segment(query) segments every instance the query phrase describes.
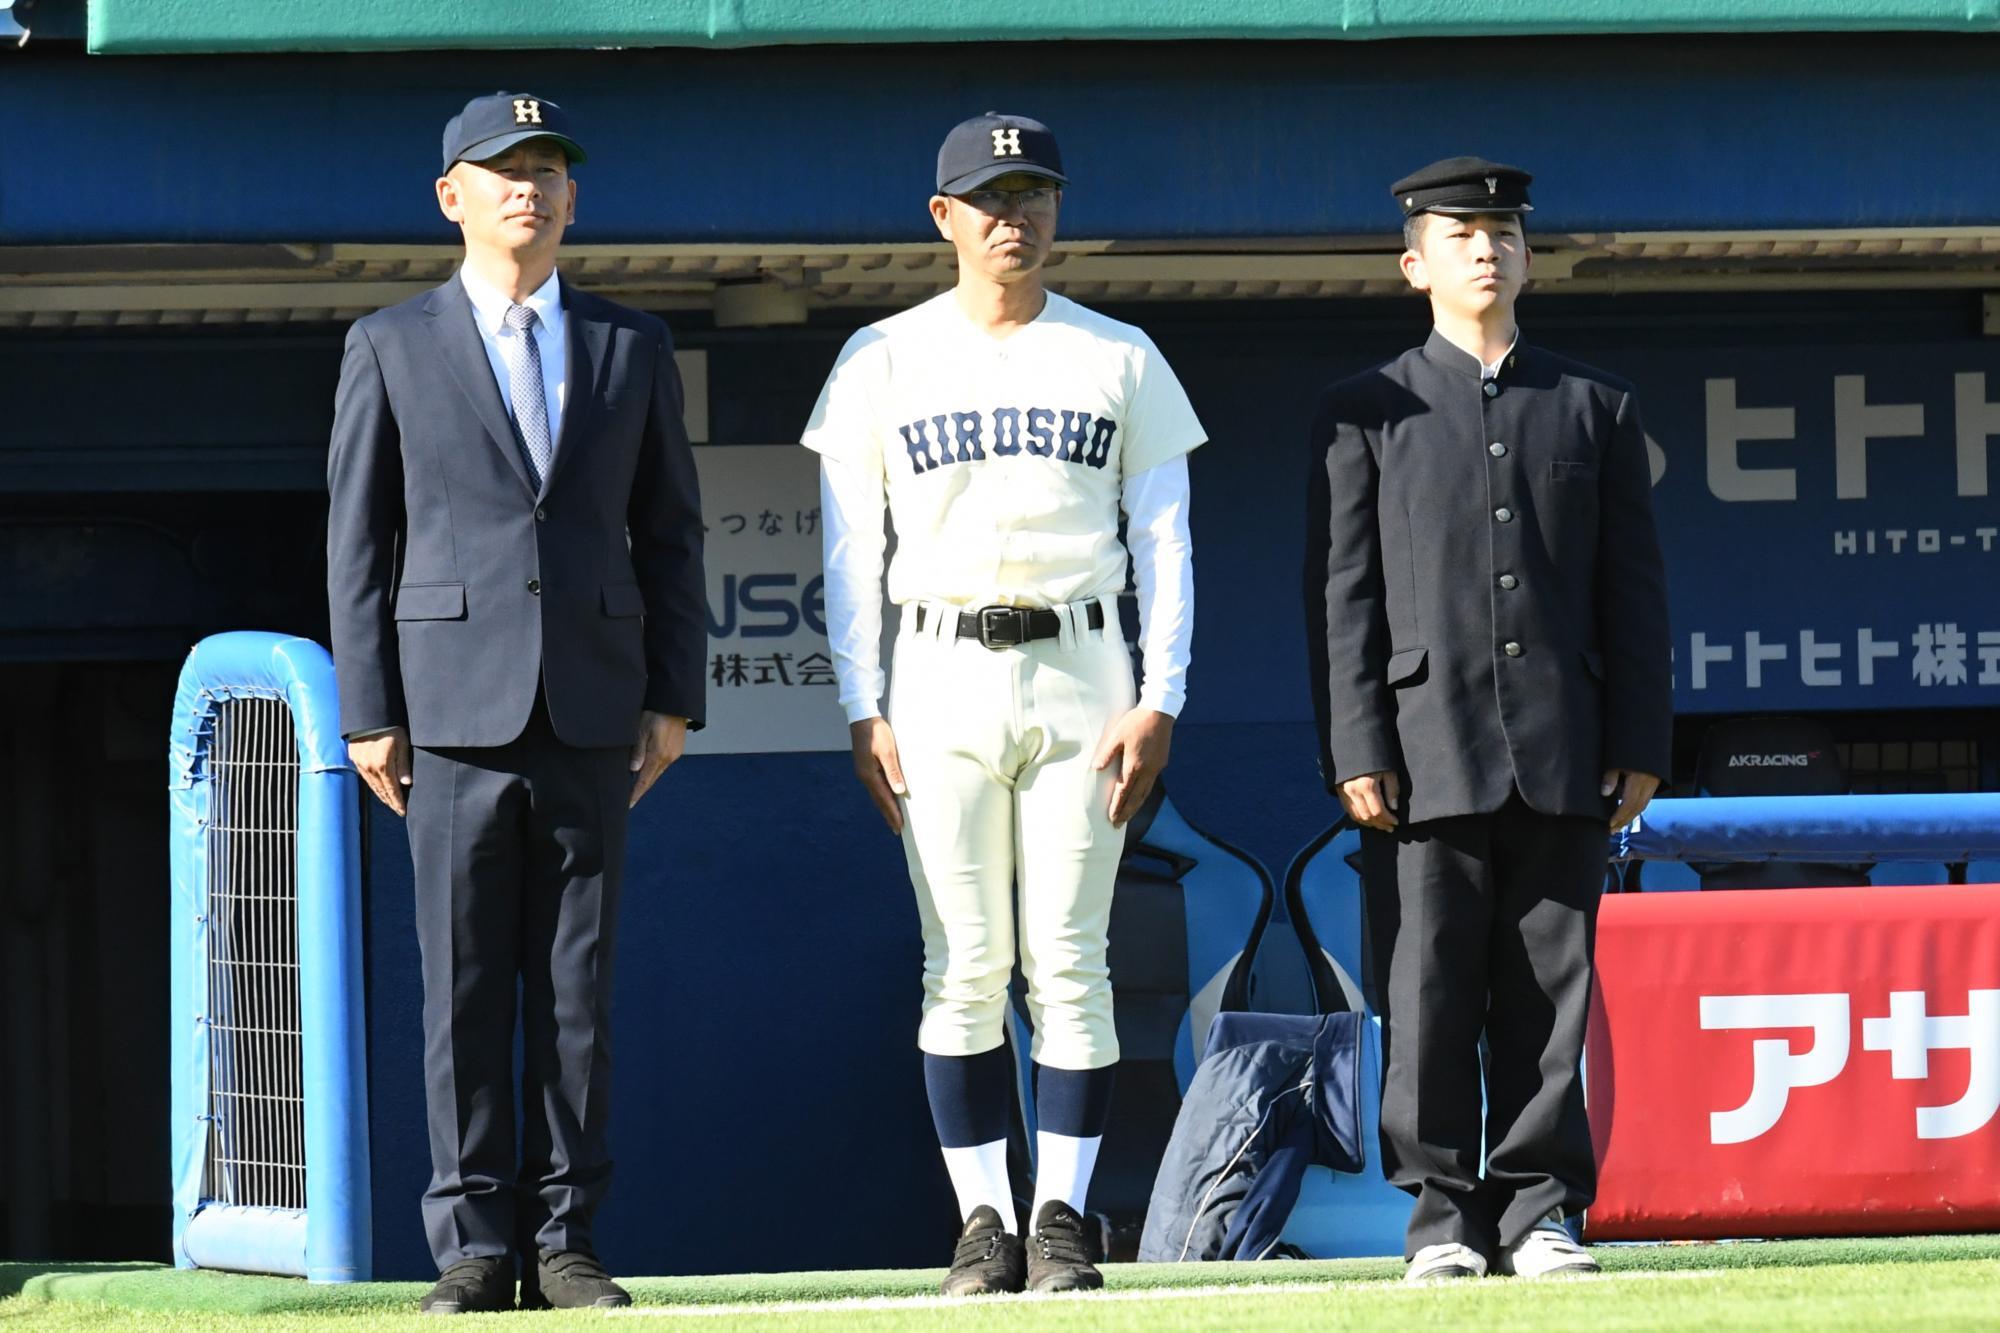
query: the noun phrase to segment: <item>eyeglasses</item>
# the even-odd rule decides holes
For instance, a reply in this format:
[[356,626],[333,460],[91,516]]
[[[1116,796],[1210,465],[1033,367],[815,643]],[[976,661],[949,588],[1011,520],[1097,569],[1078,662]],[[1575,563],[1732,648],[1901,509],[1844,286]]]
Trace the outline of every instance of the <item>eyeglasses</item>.
[[1017,204],[1024,213],[1044,211],[1053,207],[1059,189],[1051,186],[1011,190],[995,189],[979,189],[957,196],[979,211],[991,215],[1004,214]]

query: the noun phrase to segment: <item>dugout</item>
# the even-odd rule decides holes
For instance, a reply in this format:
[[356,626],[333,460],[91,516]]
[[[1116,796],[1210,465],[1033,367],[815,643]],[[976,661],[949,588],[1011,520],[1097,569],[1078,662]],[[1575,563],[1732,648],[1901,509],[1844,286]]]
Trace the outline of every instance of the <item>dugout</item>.
[[[410,4],[392,15],[333,4],[262,5],[16,2],[29,43],[0,50],[0,222],[0,657],[5,960],[5,1255],[164,1258],[166,1244],[165,835],[158,798],[174,668],[189,642],[215,629],[272,628],[322,637],[323,456],[343,324],[448,276],[453,240],[427,199],[436,125],[470,93],[520,83],[572,106],[590,136],[569,276],[674,323],[709,460],[766,446],[775,477],[836,348],[855,325],[941,289],[951,272],[920,211],[938,135],[961,115],[997,104],[1047,118],[1076,167],[1054,284],[1149,329],[1180,373],[1213,438],[1193,459],[1198,625],[1190,705],[1175,739],[1174,794],[1186,814],[1279,871],[1330,817],[1312,770],[1295,560],[1308,419],[1317,387],[1421,337],[1423,307],[1399,291],[1389,179],[1461,147],[1535,170],[1535,288],[1522,308],[1529,336],[1636,380],[1648,415],[1674,611],[1681,778],[1713,717],[1803,711],[1828,720],[1856,790],[2000,789],[2000,512],[1990,488],[2000,404],[2000,178],[1984,168],[1994,24],[1951,4],[1748,3],[1728,31],[1689,31],[1672,3],[1628,6],[1614,31],[1582,4],[1495,7],[1473,28],[1333,31],[1302,1],[1225,32],[1163,12],[1136,29],[1097,5],[940,6],[945,31],[881,31],[839,4],[809,33],[588,30],[589,5],[547,17],[547,29],[467,28],[456,7]],[[602,1219],[612,1264],[652,1272],[928,1263],[948,1210],[911,1045],[918,945],[897,847],[876,829],[838,751],[696,753],[637,817],[621,950],[617,1183]],[[371,820],[368,961],[378,1274],[415,1277],[426,1265],[414,1205],[423,1180],[415,951],[400,828]],[[719,657],[756,628],[810,634],[809,573],[750,553],[713,572]],[[829,1162],[897,1164],[841,1171],[842,1211],[911,1225],[768,1230],[681,1224],[683,1198],[747,1222],[818,1198]],[[1267,985],[1295,986],[1274,924]],[[1465,105],[1506,108],[1504,119],[1469,129]]]

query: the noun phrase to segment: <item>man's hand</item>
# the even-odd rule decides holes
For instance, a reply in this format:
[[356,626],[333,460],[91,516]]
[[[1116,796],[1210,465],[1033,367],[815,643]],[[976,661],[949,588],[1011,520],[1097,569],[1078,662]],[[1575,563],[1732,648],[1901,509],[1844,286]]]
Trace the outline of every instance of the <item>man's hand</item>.
[[1143,806],[1159,776],[1168,764],[1174,717],[1151,709],[1133,708],[1114,721],[1098,747],[1093,766],[1101,772],[1118,759],[1119,769],[1108,802],[1108,816],[1114,827],[1121,827]]
[[637,740],[633,748],[629,766],[635,777],[628,808],[634,807],[663,773],[681,757],[686,743],[687,719],[644,710],[641,715]]
[[890,726],[885,718],[878,716],[855,721],[850,727],[851,743],[856,777],[869,795],[891,832],[900,836],[903,826],[904,814],[898,798],[908,794],[901,767],[898,748]]
[[1610,820],[1610,829],[1615,832],[1630,824],[1646,807],[1658,789],[1661,780],[1656,776],[1635,770],[1612,769],[1605,772],[1600,793],[1607,797],[1619,792],[1619,803]]
[[407,807],[406,790],[412,783],[411,752],[407,729],[399,727],[347,742],[351,762],[374,795],[398,816],[405,816]]
[[1400,800],[1400,779],[1394,771],[1382,771],[1358,776],[1342,782],[1339,787],[1339,797],[1348,816],[1358,825],[1383,831],[1393,830],[1399,822],[1393,810]]

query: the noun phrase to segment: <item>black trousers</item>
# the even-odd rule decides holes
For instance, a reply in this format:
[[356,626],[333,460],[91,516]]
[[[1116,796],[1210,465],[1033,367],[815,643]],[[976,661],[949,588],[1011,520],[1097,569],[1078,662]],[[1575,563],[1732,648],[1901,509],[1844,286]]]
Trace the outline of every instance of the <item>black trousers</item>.
[[[1594,1199],[1596,1174],[1580,1071],[1592,976],[1595,925],[1607,854],[1607,825],[1597,818],[1537,814],[1516,794],[1496,813],[1440,819],[1361,835],[1372,1000],[1384,1021],[1384,1084],[1381,1112],[1381,1149],[1388,1180],[1417,1196],[1406,1238],[1406,1258],[1428,1245],[1458,1241],[1492,1258],[1552,1212],[1579,1213]],[[1482,1036],[1486,1106],[1482,1124]]]
[[[628,749],[577,749],[559,742],[539,701],[523,735],[503,747],[415,750],[407,819],[415,869],[416,921],[423,971],[426,1098],[433,1176],[422,1205],[427,1239],[440,1270],[461,1259],[521,1252],[532,1263],[534,1248],[592,1250],[591,1219],[608,1186],[612,1163],[607,1148],[613,946],[632,780]],[[523,1060],[517,1163],[514,1059],[516,1002],[520,1009]]]

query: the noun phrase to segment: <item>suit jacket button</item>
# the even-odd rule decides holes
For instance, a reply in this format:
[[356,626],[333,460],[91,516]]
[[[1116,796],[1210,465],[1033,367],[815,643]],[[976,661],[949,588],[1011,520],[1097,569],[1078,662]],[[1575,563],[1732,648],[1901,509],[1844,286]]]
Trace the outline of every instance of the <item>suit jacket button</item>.
[[1513,590],[1519,585],[1516,577],[1510,574],[1503,574],[1498,580],[1499,587],[1505,590]]
[[538,506],[534,512],[534,517],[537,522],[542,522],[547,520],[546,508]]
[[1491,398],[1497,396],[1500,390],[1497,382],[1491,381],[1487,381],[1484,385],[1483,391],[1487,397]]
[[1495,510],[1495,516],[1496,520],[1502,523],[1512,522],[1513,516],[1512,510],[1506,507],[1502,507]]
[[541,589],[541,585],[539,579],[529,579],[526,585],[527,589],[531,594],[538,595]]
[[1488,446],[1489,452],[1493,457],[1498,458],[1505,457],[1508,452],[1507,446],[1501,442],[1494,442]]
[[1510,641],[1504,645],[1503,650],[1508,657],[1513,658],[1517,658],[1523,655],[1523,649],[1521,643]]

